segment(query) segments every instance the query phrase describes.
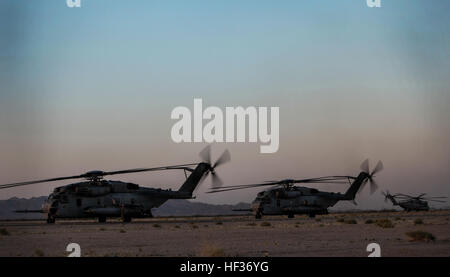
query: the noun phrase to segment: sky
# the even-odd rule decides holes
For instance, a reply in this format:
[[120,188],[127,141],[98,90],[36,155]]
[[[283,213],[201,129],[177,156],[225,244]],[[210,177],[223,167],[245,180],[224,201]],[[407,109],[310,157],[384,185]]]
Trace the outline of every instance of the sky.
[[[381,189],[371,196],[367,188],[357,198],[358,208],[392,208],[384,202],[380,192],[387,189],[391,192],[450,196],[450,48],[450,2],[446,0],[382,0],[382,8],[368,8],[365,0],[307,1],[230,0],[226,1],[177,0],[159,1],[82,0],[82,8],[68,8],[64,0],[2,0],[0,6],[0,183],[6,183],[78,174],[94,169],[109,170],[158,166],[200,161],[198,154],[206,143],[174,143],[169,135],[175,121],[170,118],[171,111],[178,106],[193,108],[193,98],[202,98],[204,106],[280,107],[280,149],[274,154],[259,154],[259,143],[219,143],[213,145],[213,154],[217,158],[225,148],[231,151],[232,161],[217,170],[226,184],[245,184],[277,179],[311,177],[327,175],[357,175],[362,161],[369,157],[373,166],[381,159],[386,167],[376,178]],[[182,171],[117,176],[113,179],[135,182],[143,186],[178,189],[184,178]],[[196,201],[212,203],[251,202],[259,190],[251,190],[219,194],[205,194],[211,184],[207,179],[196,192]],[[48,195],[53,188],[68,182],[55,182],[0,191],[0,199]],[[329,191],[346,191],[347,185],[322,185],[317,188]],[[346,202],[337,207],[354,207]]]

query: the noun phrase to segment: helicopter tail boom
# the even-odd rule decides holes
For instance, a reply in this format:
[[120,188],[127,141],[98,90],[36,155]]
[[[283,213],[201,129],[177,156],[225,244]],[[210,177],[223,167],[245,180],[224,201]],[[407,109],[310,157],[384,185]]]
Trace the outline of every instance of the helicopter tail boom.
[[363,184],[367,181],[368,175],[366,172],[361,172],[354,181],[344,195],[344,198],[341,200],[354,200],[356,196],[357,193]]
[[398,203],[393,195],[389,194],[389,192],[387,192],[383,194],[385,197],[385,202],[387,202],[387,200],[390,200],[394,206],[396,206],[400,204]]
[[187,179],[183,184],[178,191],[178,192],[189,193],[191,196],[195,189],[202,180],[206,173],[208,173],[211,169],[211,168],[210,164],[206,163],[201,163],[197,165],[197,166]]

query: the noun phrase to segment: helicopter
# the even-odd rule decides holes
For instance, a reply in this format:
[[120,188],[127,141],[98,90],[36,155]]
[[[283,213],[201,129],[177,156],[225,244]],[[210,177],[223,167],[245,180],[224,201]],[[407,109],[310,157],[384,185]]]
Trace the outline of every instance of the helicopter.
[[[159,207],[169,199],[194,199],[193,194],[196,187],[211,173],[213,186],[219,186],[223,183],[216,173],[215,168],[231,160],[230,152],[226,149],[215,163],[211,163],[210,145],[200,152],[200,156],[204,158],[203,162],[150,168],[142,168],[114,171],[90,171],[80,175],[0,185],[0,189],[4,189],[27,185],[72,179],[86,179],[84,181],[56,187],[42,206],[41,210],[24,210],[15,212],[31,212],[47,214],[47,223],[55,223],[56,218],[98,218],[98,222],[106,222],[107,217],[121,217],[123,222],[130,222],[132,218],[138,218],[153,217],[151,209]],[[168,170],[184,170],[186,179],[177,192],[167,189],[142,187],[137,184],[119,181],[105,180],[105,176],[143,172],[165,171]],[[186,172],[190,172],[189,177]]]
[[[378,186],[374,180],[374,175],[383,169],[383,163],[379,161],[373,171],[369,173],[369,161],[365,160],[361,165],[362,170],[358,176],[326,176],[322,177],[296,180],[292,179],[287,179],[279,181],[268,181],[263,183],[242,185],[229,186],[217,188],[213,188],[207,193],[214,193],[259,187],[272,186],[269,189],[259,192],[251,205],[251,209],[242,209],[234,211],[249,211],[253,213],[256,219],[261,219],[263,215],[286,215],[290,218],[294,218],[295,214],[300,215],[305,214],[312,218],[317,215],[328,214],[328,208],[335,205],[338,201],[347,200],[352,201],[356,204],[354,200],[358,192],[362,190],[367,182],[370,182],[371,195],[377,190]],[[350,183],[350,187],[344,194],[331,192],[320,191],[314,188],[304,187],[293,185],[299,183],[314,184],[324,184],[322,183],[335,184]]]
[[427,211],[430,209],[427,201],[439,202],[444,203],[447,201],[437,200],[440,199],[444,199],[448,197],[425,197],[426,193],[421,194],[417,196],[411,196],[403,194],[397,194],[391,195],[388,190],[387,192],[381,192],[385,197],[385,201],[390,200],[394,206],[399,206],[406,211]]

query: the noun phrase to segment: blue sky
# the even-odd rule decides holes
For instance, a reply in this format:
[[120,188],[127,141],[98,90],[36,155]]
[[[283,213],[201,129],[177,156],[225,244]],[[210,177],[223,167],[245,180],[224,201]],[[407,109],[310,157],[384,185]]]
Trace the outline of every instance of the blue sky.
[[[218,145],[219,150],[227,147],[236,154],[232,164],[226,166],[224,176],[231,175],[230,183],[250,182],[281,177],[299,177],[353,172],[364,158],[383,159],[390,169],[381,179],[392,189],[422,192],[424,182],[432,182],[431,193],[449,193],[450,133],[448,125],[450,98],[450,30],[450,1],[384,0],[380,9],[366,7],[365,0],[313,1],[141,1],[82,0],[82,8],[67,8],[64,0],[27,1],[23,0],[5,0],[0,3],[0,151],[5,159],[0,164],[0,183],[26,179],[78,173],[92,168],[111,169],[162,164],[195,159],[203,145],[189,144],[175,145],[170,139],[170,110],[179,105],[192,107],[193,97],[203,97],[204,105],[227,106],[280,106],[280,152],[270,156],[260,156],[257,145]],[[2,192],[1,198],[17,195],[44,195],[55,185],[45,186]],[[129,177],[137,182],[165,184],[168,179],[175,189],[181,179],[159,178],[146,176]],[[233,200],[249,201],[255,192],[232,195]],[[230,202],[226,195],[221,198],[202,196],[201,200],[212,202]],[[418,171],[418,176],[409,176],[410,171]],[[281,163],[287,165],[280,168],[272,165]]]

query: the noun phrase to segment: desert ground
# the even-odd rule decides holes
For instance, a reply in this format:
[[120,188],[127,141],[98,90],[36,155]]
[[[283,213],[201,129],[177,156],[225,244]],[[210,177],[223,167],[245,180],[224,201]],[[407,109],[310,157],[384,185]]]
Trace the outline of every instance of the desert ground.
[[[311,218],[301,215],[289,220],[286,216],[266,216],[259,220],[250,215],[205,217],[164,217],[148,219],[137,219],[125,224],[118,219],[110,219],[105,223],[98,223],[94,220],[60,220],[55,224],[46,224],[44,220],[24,221],[0,221],[0,256],[67,256],[66,248],[69,243],[78,243],[81,248],[81,256],[139,256],[226,256],[237,257],[260,256],[310,256],[330,257],[343,256],[355,256],[364,257],[370,254],[366,249],[368,244],[374,242],[381,246],[381,256],[450,256],[450,211],[410,212],[390,212],[335,213]],[[406,234],[413,231],[428,232],[426,239],[415,236],[416,240]]]

